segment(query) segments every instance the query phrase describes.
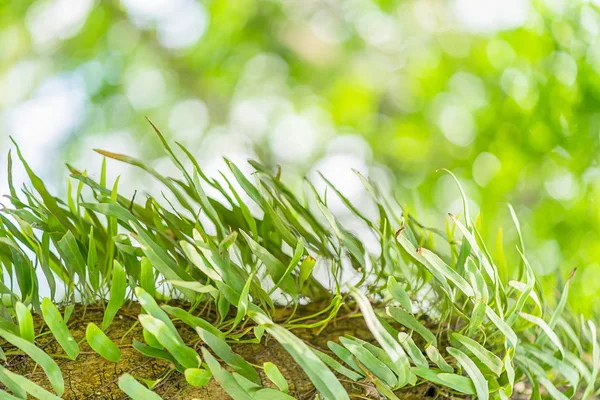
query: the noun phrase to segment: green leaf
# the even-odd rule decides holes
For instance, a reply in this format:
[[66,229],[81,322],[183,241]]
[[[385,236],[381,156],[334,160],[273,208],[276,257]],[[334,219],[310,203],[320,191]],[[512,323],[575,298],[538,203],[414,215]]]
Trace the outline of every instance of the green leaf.
[[165,349],[182,365],[186,368],[197,368],[200,363],[198,355],[192,348],[186,346],[178,335],[174,334],[170,328],[161,320],[145,313],[138,316],[138,317],[143,327],[156,338]]
[[118,383],[119,388],[134,400],[163,400],[160,396],[150,390],[141,384],[134,378],[128,374],[124,374],[119,378]]
[[524,319],[540,327],[543,331],[554,344],[558,349],[560,351],[563,358],[565,353],[564,348],[560,340],[554,331],[548,325],[544,320],[538,317],[522,312],[518,314]]
[[75,272],[79,277],[81,285],[86,283],[86,271],[87,270],[85,262],[78,245],[75,237],[71,231],[68,231],[58,243],[58,249],[65,262],[67,269],[71,272],[71,276]]
[[441,371],[445,373],[453,373],[454,369],[448,364],[442,356],[437,348],[431,344],[427,344],[425,348],[426,353],[429,359],[440,368]]
[[294,253],[282,277],[278,280],[274,286],[269,292],[272,293],[286,280],[291,273],[296,267],[301,258],[304,253],[304,244],[300,238],[297,243]]
[[102,329],[105,330],[109,327],[120,308],[123,305],[125,298],[127,283],[126,272],[118,261],[114,260],[113,270],[109,301],[104,314],[102,324]]
[[239,300],[237,307],[236,316],[232,325],[230,329],[232,331],[241,321],[246,315],[248,309],[249,297],[249,293],[252,281],[254,275],[255,274],[251,273],[246,282],[240,295]]
[[308,279],[311,275],[314,268],[316,264],[316,260],[309,255],[304,259],[300,265],[299,270],[299,287],[302,288],[304,284]]
[[64,382],[60,368],[58,366],[47,354],[32,343],[3,329],[0,329],[0,337],[21,350],[34,360],[33,361],[41,366],[49,380],[55,392],[58,396],[62,396],[64,392]]
[[414,246],[409,239],[407,239],[401,232],[396,235],[396,240],[407,253],[414,259],[424,266],[441,285],[441,289],[448,293],[450,292],[450,288],[445,277],[435,268],[430,264],[430,262],[423,257],[421,251]]
[[233,352],[229,346],[224,340],[197,326],[196,330],[201,339],[212,349],[215,354],[219,357],[238,373],[256,384],[261,384],[261,380],[256,371],[243,357]]
[[69,331],[59,311],[49,298],[44,298],[42,301],[42,308],[43,318],[52,333],[69,358],[75,360],[79,352],[79,347]]
[[[1,366],[0,367],[0,378],[7,378],[15,384],[20,388],[32,396],[38,399],[43,400],[60,400],[60,398],[44,389],[28,379],[20,375],[16,374]],[[13,390],[5,380],[6,379],[0,379],[9,389]],[[23,392],[19,391],[15,393],[21,393]],[[20,398],[19,394],[16,395]]]
[[468,297],[472,297],[474,294],[472,288],[464,278],[446,264],[439,256],[425,248],[420,249],[423,258],[428,261],[429,267],[450,281]]
[[416,367],[411,369],[416,375],[426,380],[435,384],[445,386],[462,393],[472,395],[476,394],[475,388],[471,379],[463,376],[432,369],[420,368]]
[[584,393],[582,397],[584,399],[588,398],[594,395],[594,391],[599,372],[600,364],[600,345],[598,342],[596,328],[595,324],[590,320],[588,322],[588,327],[590,331],[589,335],[589,339],[592,344],[592,357],[593,367],[590,382],[586,388]]
[[224,338],[225,336],[221,331],[216,328],[207,321],[197,316],[191,314],[184,310],[180,308],[167,305],[162,305],[162,309],[163,309],[168,313],[181,320],[185,323],[191,327],[195,329],[198,327],[203,329],[220,338]]
[[398,375],[398,385],[401,387],[408,383],[410,376],[410,367],[407,355],[400,344],[395,340],[379,321],[371,306],[370,302],[364,294],[354,287],[350,286],[349,291],[357,302],[361,310],[367,326],[375,338],[390,358],[392,362],[394,372]]
[[183,342],[177,330],[169,317],[163,309],[157,303],[153,296],[140,287],[135,287],[134,292],[143,310],[152,316],[162,321],[171,331],[178,339],[178,341]]
[[365,345],[353,338],[345,337],[340,337],[339,339],[343,346],[352,353],[364,368],[372,374],[383,381],[387,386],[392,387],[397,386],[399,380],[394,373],[386,363],[367,349]]
[[495,269],[481,249],[471,231],[467,228],[457,219],[453,215],[449,215],[453,220],[469,244],[472,252],[483,266],[486,273],[492,282],[492,283],[496,283],[496,278],[497,274]]
[[169,362],[175,365],[176,369],[181,372],[185,370],[170,353],[162,349],[159,349],[155,347],[149,346],[135,339],[133,341],[133,346],[135,350],[148,357],[161,359]]
[[191,290],[198,293],[204,294],[217,293],[218,289],[211,285],[205,285],[198,282],[183,281],[177,280],[175,281],[173,280],[166,281],[175,286]]
[[15,312],[18,320],[20,336],[24,339],[28,341],[33,343],[35,335],[33,322],[33,318],[29,308],[22,303],[17,301],[15,305]]
[[503,364],[502,360],[493,353],[487,349],[477,342],[469,338],[458,333],[452,332],[451,336],[465,347],[497,376],[500,376],[503,370]]
[[[134,225],[133,227],[137,234],[135,237],[140,244],[144,253],[149,260],[153,267],[157,269],[167,280],[178,280],[193,281],[193,278],[170,257],[167,254],[164,249],[160,246],[142,229]],[[190,301],[195,299],[195,293],[185,289],[181,289],[181,291]]]
[[2,390],[0,390],[0,398],[2,398],[4,400],[21,400],[21,398],[14,396]]
[[405,350],[410,357],[416,367],[428,368],[428,362],[420,350],[416,345],[413,340],[409,335],[404,332],[398,332],[398,338],[399,342]]
[[121,356],[121,351],[117,346],[98,326],[93,323],[88,323],[86,330],[86,339],[91,348],[106,359],[115,363],[119,361]]
[[[562,314],[567,303],[569,292],[570,287],[570,283],[577,271],[576,268],[571,271],[566,281],[560,297],[559,302],[553,312],[549,322],[548,323],[549,328],[554,329],[558,321]],[[540,336],[537,340],[539,345],[544,345],[546,336]]]
[[483,299],[475,300],[475,304],[472,312],[471,317],[469,322],[468,333],[470,335],[474,334],[481,326],[484,320],[485,314],[486,316],[487,305]]
[[437,341],[435,335],[428,329],[421,324],[414,316],[403,310],[397,307],[387,307],[386,310],[387,314],[401,324],[410,329],[414,331],[424,338],[427,343],[432,343],[437,348]]
[[265,265],[274,282],[281,282],[280,285],[282,289],[291,294],[296,293],[296,287],[293,281],[290,277],[285,275],[287,268],[282,262],[270,253],[270,252],[260,245],[244,232],[242,231],[242,235],[248,244],[253,253],[260,258],[260,259]]
[[409,312],[412,312],[412,303],[407,293],[404,289],[396,280],[393,276],[389,276],[387,283],[387,288],[390,293],[395,300],[403,307]]
[[210,371],[215,379],[228,394],[235,400],[252,400],[252,397],[248,393],[236,380],[230,373],[221,367],[216,359],[211,355],[209,351],[201,347],[202,355],[207,364]]
[[288,395],[280,391],[274,389],[268,388],[264,388],[262,389],[258,389],[253,395],[253,399],[258,400],[295,400],[295,398]]
[[181,241],[180,244],[181,247],[188,259],[203,273],[209,278],[214,281],[219,282],[223,281],[223,280],[217,271],[214,270],[211,266],[204,261],[202,257],[193,245],[185,241]]
[[459,190],[461,196],[465,218],[466,224],[468,228],[471,224],[471,220],[469,212],[468,203],[468,199],[456,175],[449,170],[444,168],[440,168],[439,170],[443,171],[450,175],[455,182]]
[[486,315],[492,322],[504,335],[507,339],[510,344],[514,347],[518,344],[518,339],[515,333],[509,325],[496,314],[492,308],[488,305],[486,305]]
[[488,400],[489,398],[488,382],[483,375],[474,362],[465,354],[461,351],[455,348],[447,347],[448,353],[454,357],[465,371],[471,379],[476,390],[477,395],[480,400]]
[[264,371],[267,376],[282,392],[287,393],[289,388],[286,380],[276,365],[270,362],[266,362],[263,366],[264,367]]
[[361,374],[361,376],[364,375],[364,372],[357,363],[352,353],[342,346],[335,342],[329,341],[327,344],[328,347],[334,354],[357,372]]
[[349,400],[348,394],[335,376],[315,354],[311,350],[305,343],[286,329],[273,323],[266,315],[253,311],[249,311],[249,316],[259,324],[264,326],[267,331],[275,338],[294,359],[298,363],[314,385],[317,390],[322,393],[325,398],[332,400]]
[[154,269],[150,261],[146,256],[141,258],[140,266],[141,270],[140,275],[140,280],[139,285],[148,293],[153,297],[155,296],[156,279],[154,275]]
[[27,393],[23,387],[12,379],[11,375],[9,375],[10,371],[9,371],[0,365],[0,381],[8,389],[13,393],[14,393],[16,397],[23,400],[27,400]]
[[[313,348],[313,352],[327,365],[335,371],[340,374],[345,376],[353,381],[357,381],[363,378],[363,375],[357,373],[347,368],[341,364],[332,357],[318,350]],[[348,353],[350,356],[352,354]]]
[[211,379],[212,375],[210,371],[206,369],[193,368],[186,369],[184,374],[187,382],[192,386],[201,387],[205,386]]

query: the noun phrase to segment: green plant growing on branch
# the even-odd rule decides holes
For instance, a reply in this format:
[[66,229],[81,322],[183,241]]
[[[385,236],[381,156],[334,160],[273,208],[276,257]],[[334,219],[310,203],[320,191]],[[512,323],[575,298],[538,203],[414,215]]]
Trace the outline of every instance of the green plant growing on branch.
[[[0,317],[1,356],[5,360],[24,355],[41,367],[48,382],[12,371],[10,362],[0,368],[1,398],[26,398],[55,399],[67,394],[58,359],[77,359],[84,344],[108,362],[120,362],[121,346],[106,335],[119,312],[134,302],[141,306],[135,323],[143,329],[143,341],[133,340],[132,347],[146,357],[170,361],[172,374],[182,374],[189,387],[202,387],[214,381],[233,399],[290,399],[304,396],[332,400],[370,397],[401,398],[417,388],[434,387],[441,396],[504,400],[530,392],[531,398],[591,398],[597,395],[600,355],[595,324],[570,313],[566,307],[570,277],[555,308],[541,296],[521,238],[513,279],[503,279],[465,206],[464,222],[450,214],[445,233],[423,227],[365,177],[360,177],[378,210],[378,219],[369,219],[326,179],[327,185],[379,244],[378,252],[368,251],[360,239],[329,210],[326,200],[308,180],[303,197],[298,197],[272,171],[251,160],[254,173],[249,178],[231,161],[219,180],[207,177],[189,150],[178,144],[181,158],[153,126],[173,164],[180,170],[181,177],[165,177],[139,159],[98,149],[100,154],[145,170],[162,184],[169,195],[163,201],[149,196],[144,201],[119,195],[119,179],[110,187],[106,181],[106,161],[98,183],[72,165],[67,200],[52,196],[14,145],[32,183],[18,190],[12,185],[12,160],[9,152],[10,205],[0,212],[0,258],[4,271]],[[312,389],[301,394],[274,363],[252,364],[233,348],[276,340],[310,380]],[[296,334],[302,330],[323,331],[342,318],[352,318],[367,326],[369,334],[335,336],[322,347]],[[101,327],[90,321],[81,340],[75,339],[67,324],[76,304],[103,308]],[[161,398],[149,383],[125,372],[118,379],[118,387],[133,399]],[[61,354],[47,354],[40,341],[50,335],[62,349]],[[182,324],[198,336],[192,343],[182,334]],[[51,296],[40,299],[40,286],[48,285]],[[38,318],[46,326],[37,333],[33,320]],[[306,304],[320,305],[308,313]]]

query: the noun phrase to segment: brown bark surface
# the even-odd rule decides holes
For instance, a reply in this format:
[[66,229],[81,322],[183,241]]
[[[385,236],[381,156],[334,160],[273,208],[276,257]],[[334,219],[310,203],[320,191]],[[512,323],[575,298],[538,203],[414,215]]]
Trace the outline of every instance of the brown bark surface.
[[[143,356],[132,347],[133,339],[143,341],[141,324],[136,323],[140,308],[138,304],[131,304],[122,308],[106,333],[121,348],[122,356],[118,363],[107,361],[92,350],[85,340],[85,330],[88,323],[93,322],[100,326],[104,311],[99,307],[76,307],[68,322],[68,327],[81,348],[81,353],[75,361],[65,358],[62,350],[39,318],[35,318],[36,332],[49,332],[37,338],[36,343],[55,358],[63,373],[66,389],[63,399],[125,399],[129,398],[116,385],[120,375],[128,373],[140,380],[158,381],[153,390],[165,399],[214,400],[231,399],[213,379],[206,387],[196,388],[187,384],[183,375],[172,369],[169,362]],[[313,399],[316,392],[311,383],[293,358],[269,335],[265,334],[260,344],[232,344],[232,349],[253,365],[261,366],[268,361],[276,364],[289,383],[289,394],[299,399]],[[341,336],[348,334],[370,342],[374,341],[361,316],[351,311],[342,312],[324,328],[294,329],[293,333],[304,340],[310,345],[328,353],[327,341],[336,341]],[[11,370],[25,376],[48,390],[53,391],[41,368],[25,355],[9,354],[18,350],[5,343],[1,346],[7,354],[6,366]],[[396,392],[400,399],[451,398],[445,391],[426,383]],[[358,383],[339,377],[353,398],[379,398],[375,388],[368,380]],[[182,323],[174,322],[185,342],[198,350],[202,343],[194,330]],[[320,309],[320,304],[300,308],[296,316],[309,315]],[[284,308],[277,310],[275,320],[285,320],[290,311]],[[257,367],[265,387],[274,387],[260,368]],[[214,312],[208,310],[202,317],[208,320],[215,320]]]

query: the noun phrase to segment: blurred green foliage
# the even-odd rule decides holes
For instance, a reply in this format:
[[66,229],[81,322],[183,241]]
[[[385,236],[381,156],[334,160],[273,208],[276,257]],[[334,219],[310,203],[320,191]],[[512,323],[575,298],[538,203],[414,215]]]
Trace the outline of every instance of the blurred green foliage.
[[[211,159],[230,153],[258,158],[270,165],[282,164],[288,180],[309,173],[314,166],[329,166],[329,174],[355,166],[353,160],[361,160],[369,171],[387,181],[407,208],[434,226],[440,213],[460,210],[459,193],[449,177],[435,171],[442,166],[455,172],[465,186],[475,212],[481,214],[482,234],[490,241],[500,236],[512,264],[516,235],[505,203],[512,202],[522,223],[532,265],[545,280],[547,294],[555,295],[572,267],[580,268],[573,282],[573,309],[598,314],[593,301],[600,293],[600,235],[598,143],[600,131],[600,11],[594,1],[506,1],[526,11],[522,20],[502,26],[469,25],[460,12],[474,2],[380,1],[356,0],[344,2],[300,1],[104,1],[37,0],[0,2],[0,142],[7,147],[9,133],[27,147],[37,148],[47,179],[63,175],[61,163],[66,159],[82,168],[89,167],[89,149],[98,143],[118,151],[158,159],[163,156],[142,116],[148,116],[168,135]],[[351,158],[333,157],[347,152]]]

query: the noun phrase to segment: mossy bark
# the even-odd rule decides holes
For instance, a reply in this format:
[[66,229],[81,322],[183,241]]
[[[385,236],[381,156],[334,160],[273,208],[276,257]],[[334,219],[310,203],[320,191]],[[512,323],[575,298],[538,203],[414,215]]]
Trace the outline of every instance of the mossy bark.
[[[120,375],[128,373],[140,380],[158,381],[153,389],[165,399],[181,399],[212,400],[231,399],[213,379],[206,387],[196,388],[187,384],[183,375],[173,369],[169,362],[143,356],[132,347],[133,339],[143,341],[142,329],[136,318],[141,311],[138,304],[130,304],[122,308],[106,333],[118,345],[122,352],[121,360],[117,363],[107,361],[94,352],[85,341],[85,330],[89,321],[101,325],[103,311],[101,307],[76,307],[68,322],[69,329],[80,345],[81,353],[75,361],[65,358],[64,353],[51,334],[42,334],[48,331],[39,317],[35,319],[36,331],[41,334],[35,342],[48,353],[54,356],[63,373],[66,389],[63,399],[127,399],[126,395],[118,389],[117,382]],[[316,392],[310,381],[293,359],[273,338],[266,334],[260,344],[232,344],[232,349],[254,365],[261,366],[268,361],[277,365],[288,381],[290,394],[299,399],[313,399]],[[294,333],[310,345],[328,353],[327,342],[348,334],[373,343],[373,338],[360,315],[355,312],[347,311],[341,313],[324,328],[304,329],[294,329]],[[3,343],[2,348],[9,354],[5,365],[11,370],[25,376],[50,391],[50,385],[42,370],[25,355],[11,354],[19,351]],[[400,399],[444,398],[457,398],[428,383],[396,392]],[[359,398],[379,398],[375,388],[368,380],[356,383],[339,377],[348,392]],[[198,350],[202,344],[194,330],[183,323],[174,322],[185,342]],[[299,309],[298,315],[311,315],[323,305],[313,305]],[[284,321],[289,314],[289,309],[279,308],[274,319]],[[274,386],[259,368],[264,387]],[[207,319],[215,318],[211,309],[202,316]]]

